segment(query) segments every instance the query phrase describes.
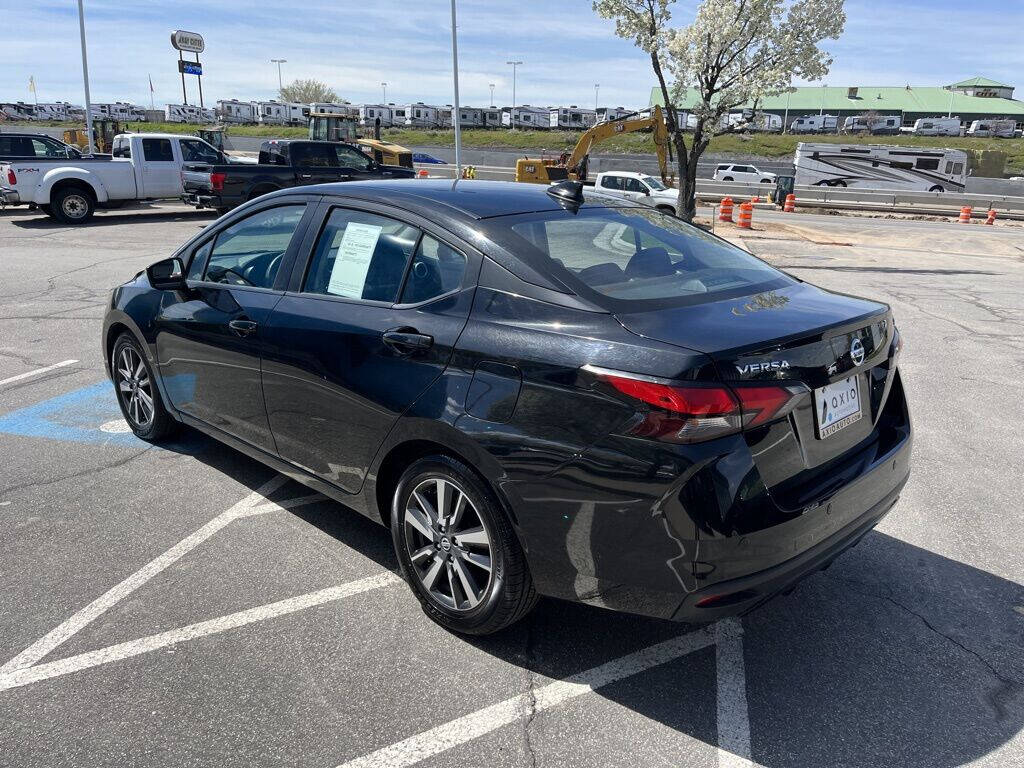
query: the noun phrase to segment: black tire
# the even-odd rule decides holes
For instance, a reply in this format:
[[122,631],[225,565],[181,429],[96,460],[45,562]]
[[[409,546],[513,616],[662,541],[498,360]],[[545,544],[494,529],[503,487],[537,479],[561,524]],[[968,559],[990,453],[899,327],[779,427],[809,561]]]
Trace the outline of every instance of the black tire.
[[[176,432],[178,424],[170,415],[164,405],[151,368],[141,347],[130,333],[126,332],[121,334],[115,342],[111,356],[111,373],[119,406],[126,421],[136,436],[150,442],[157,442]],[[150,406],[148,413],[145,400],[139,393],[149,396]]]
[[[435,455],[418,460],[406,469],[399,481],[393,499],[391,523],[393,542],[402,573],[428,617],[452,632],[474,635],[488,635],[502,630],[524,617],[535,605],[538,599],[522,549],[507,517],[490,489],[462,462],[446,455]],[[462,529],[454,525],[446,526],[434,516],[433,538],[427,539],[409,519],[421,505],[412,499],[415,490],[430,503],[430,488],[439,481],[448,484],[446,509],[453,510],[447,519],[455,517],[458,498],[453,492],[462,491],[466,500],[460,524],[475,527]],[[474,604],[457,576],[459,569],[477,574],[487,574],[485,586],[479,590],[478,601]],[[460,532],[485,531],[486,545],[460,543]],[[479,557],[480,546],[486,546],[490,569],[486,572],[467,559],[467,555]],[[434,566],[439,590],[429,590],[426,580]],[[444,584],[447,580],[451,600],[445,600]],[[427,551],[420,560],[423,572],[412,560]],[[439,493],[432,496],[436,510]],[[476,551],[469,551],[470,546],[478,547]],[[472,586],[480,586],[474,578]]]
[[834,186],[839,187],[845,188],[847,186],[846,182],[842,180],[837,180],[839,181],[836,181]]
[[93,215],[95,211],[95,202],[90,191],[83,187],[76,185],[67,185],[60,188],[51,198],[51,215],[56,219],[64,224],[75,225],[87,222]]
[[760,180],[760,183],[765,184],[769,184],[773,182],[769,179],[765,178]]
[[943,187],[938,185],[935,185],[928,190],[931,192],[937,192],[941,193],[945,191]]
[[733,177],[729,176],[724,176],[726,177],[723,177],[722,181],[726,182],[730,182],[734,180]]

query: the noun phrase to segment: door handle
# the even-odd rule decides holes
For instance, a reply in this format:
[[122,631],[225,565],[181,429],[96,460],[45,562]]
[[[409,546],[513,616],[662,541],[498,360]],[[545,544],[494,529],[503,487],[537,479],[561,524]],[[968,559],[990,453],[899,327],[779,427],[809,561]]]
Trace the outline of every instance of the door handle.
[[314,175],[310,174],[299,174],[299,178],[302,179],[312,179]]
[[337,177],[340,181],[347,181],[351,179],[353,177],[349,174],[342,174]]
[[433,343],[433,336],[419,333],[413,328],[403,327],[387,330],[382,333],[382,339],[385,344],[400,354],[411,354],[429,349]]
[[228,324],[230,329],[237,335],[241,337],[245,337],[255,332],[258,326],[255,321],[244,319],[236,319],[230,321]]

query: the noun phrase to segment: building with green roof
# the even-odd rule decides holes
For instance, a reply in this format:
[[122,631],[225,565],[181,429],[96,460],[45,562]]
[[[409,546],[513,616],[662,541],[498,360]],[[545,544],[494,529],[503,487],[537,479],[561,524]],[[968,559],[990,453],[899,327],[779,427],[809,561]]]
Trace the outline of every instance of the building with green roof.
[[[757,110],[780,115],[787,127],[795,117],[823,113],[843,118],[872,112],[881,115],[900,115],[904,126],[911,126],[917,119],[950,115],[959,117],[966,127],[973,120],[1003,118],[1013,118],[1020,128],[1024,123],[1024,102],[1012,98],[1014,88],[979,76],[971,79],[941,87],[925,86],[883,87],[871,86],[836,87],[824,86],[799,86],[793,92],[767,98],[757,106]],[[697,100],[697,92],[691,91],[676,106],[684,111],[690,109]],[[650,105],[664,105],[660,88],[654,87],[651,92]],[[743,105],[750,109],[755,105]]]

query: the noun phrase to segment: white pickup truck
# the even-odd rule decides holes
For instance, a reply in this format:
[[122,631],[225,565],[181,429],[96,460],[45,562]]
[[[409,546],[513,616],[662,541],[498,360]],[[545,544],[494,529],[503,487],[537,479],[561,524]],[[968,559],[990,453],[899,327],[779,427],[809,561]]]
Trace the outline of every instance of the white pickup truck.
[[674,215],[678,196],[678,189],[666,186],[661,180],[648,174],[622,171],[607,171],[598,174],[594,181],[595,190],[605,194],[629,199],[658,209]]
[[79,224],[88,220],[97,208],[117,208],[129,201],[179,198],[182,193],[181,171],[183,163],[196,162],[221,163],[228,161],[223,153],[198,137],[172,134],[120,134],[112,141],[112,154],[72,159],[62,158],[33,158],[0,163],[0,205],[32,204],[62,223]]

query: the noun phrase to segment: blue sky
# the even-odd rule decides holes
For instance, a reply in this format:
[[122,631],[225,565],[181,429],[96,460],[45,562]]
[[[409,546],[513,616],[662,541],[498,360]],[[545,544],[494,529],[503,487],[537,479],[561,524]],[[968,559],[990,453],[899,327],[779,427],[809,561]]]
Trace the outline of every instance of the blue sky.
[[[93,101],[150,102],[147,76],[152,75],[157,105],[181,101],[181,83],[168,33],[177,28],[200,32],[206,39],[204,95],[208,104],[218,98],[272,98],[277,92],[277,71],[270,58],[285,58],[284,80],[309,76],[329,83],[344,98],[357,103],[381,99],[381,81],[388,82],[388,101],[451,103],[450,17],[448,0],[297,0],[293,3],[258,0],[193,0],[189,3],[123,0],[85,0]],[[594,105],[594,83],[600,83],[601,105],[644,106],[653,81],[647,58],[630,44],[615,37],[612,24],[597,17],[586,0],[526,0],[508,1],[459,0],[460,81],[463,104],[484,105],[489,101],[489,83],[495,83],[495,101],[500,105],[512,102],[511,59],[521,59],[516,99],[521,103]],[[1024,0],[1006,0],[985,5],[948,0],[847,0],[847,28],[841,39],[825,44],[836,60],[825,82],[831,85],[939,85],[980,74],[1019,86],[1024,96]],[[0,14],[8,31],[0,47],[0,99],[32,101],[27,79],[34,75],[40,101],[83,101],[76,4],[73,0],[0,0]],[[697,2],[680,0],[673,11],[673,23],[682,26],[692,20]],[[187,79],[191,102],[197,98],[195,77]]]

